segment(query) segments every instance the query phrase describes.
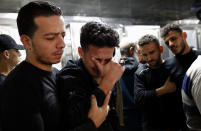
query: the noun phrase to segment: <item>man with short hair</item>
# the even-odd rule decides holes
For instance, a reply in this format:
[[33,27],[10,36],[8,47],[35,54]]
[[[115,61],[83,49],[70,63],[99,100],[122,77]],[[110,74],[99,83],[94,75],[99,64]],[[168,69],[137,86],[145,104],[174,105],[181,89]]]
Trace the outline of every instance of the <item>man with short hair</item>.
[[[57,97],[56,92],[56,74],[58,70],[52,67],[52,64],[59,63],[65,46],[64,40],[65,32],[65,28],[64,19],[61,12],[60,8],[51,3],[47,2],[39,1],[33,1],[20,8],[17,19],[17,25],[21,40],[25,48],[26,52],[26,57],[25,61],[21,62],[6,78],[1,90],[0,100],[1,108],[1,115],[2,131],[11,131],[15,130],[26,131],[58,131],[61,129],[60,124],[60,108]],[[92,97],[91,101],[91,107],[89,111],[85,114],[91,121],[78,126],[71,130],[96,130],[96,126],[104,121],[108,111],[108,107],[109,95],[107,96],[102,107],[97,106],[95,97]],[[96,115],[99,114],[99,117]]]
[[135,48],[135,53],[137,56],[138,61],[143,64],[147,63],[146,62],[145,59],[140,50],[139,45],[140,44],[136,43]]
[[[120,123],[119,122],[116,110],[116,92],[113,91],[117,88],[113,88],[115,84],[120,78],[123,73],[123,67],[119,64],[112,61],[115,49],[119,44],[119,36],[117,32],[112,29],[108,26],[97,22],[88,22],[82,27],[80,37],[80,41],[81,47],[78,47],[78,52],[81,58],[77,61],[68,61],[66,66],[62,69],[58,75],[58,94],[60,98],[63,111],[63,124],[65,129],[72,129],[77,126],[82,124],[84,122],[89,121],[87,114],[89,110],[90,104],[90,97],[93,93],[96,97],[98,106],[102,105],[106,95],[112,91],[110,102],[110,110],[108,115],[105,121],[101,124],[96,126],[98,131],[118,131]],[[69,128],[64,126],[69,125]]]
[[134,75],[136,70],[137,70],[139,63],[134,57],[135,50],[136,46],[134,43],[126,43],[124,46],[120,47],[121,57],[121,61],[122,61],[125,68],[125,70],[122,76],[119,81],[121,86],[123,98],[123,104],[124,124],[125,125],[121,126],[121,131],[132,131],[134,130],[141,131],[141,113],[138,109],[134,100]]
[[18,45],[13,38],[8,35],[4,34],[1,34],[0,37],[0,68],[1,66],[0,71],[0,86],[1,86],[4,80],[11,70],[20,62],[20,58],[21,54],[19,51],[20,50],[24,50],[23,45]]
[[163,39],[167,47],[171,50],[174,55],[173,57],[167,59],[166,62],[165,67],[169,70],[171,77],[171,81],[175,82],[176,84],[177,90],[174,103],[172,103],[175,108],[175,115],[172,116],[176,116],[177,115],[176,119],[174,118],[173,120],[175,121],[175,125],[177,125],[179,129],[184,130],[184,131],[187,130],[187,127],[185,123],[186,120],[185,117],[183,110],[181,94],[182,82],[185,74],[188,69],[195,60],[199,54],[200,55],[201,55],[201,51],[199,50],[192,50],[189,46],[186,40],[187,36],[187,33],[182,30],[178,25],[174,24],[166,24],[161,30],[161,36]]
[[135,47],[135,43],[131,42],[129,42],[124,45],[125,46],[120,47],[120,52],[122,57],[133,57],[134,55]]
[[169,102],[171,103],[171,101],[172,93],[175,92],[176,88],[175,84],[169,81],[169,73],[167,69],[165,69],[163,59],[162,61],[161,55],[163,48],[159,43],[158,39],[155,36],[151,35],[146,35],[142,37],[141,37],[139,41],[138,42],[140,50],[147,64],[141,65],[136,72],[134,85],[135,95],[134,95],[136,103],[140,108],[142,113],[142,125],[143,131],[163,131],[170,130],[175,131],[176,129],[172,124],[172,118],[168,116],[171,115],[170,109],[171,109]]

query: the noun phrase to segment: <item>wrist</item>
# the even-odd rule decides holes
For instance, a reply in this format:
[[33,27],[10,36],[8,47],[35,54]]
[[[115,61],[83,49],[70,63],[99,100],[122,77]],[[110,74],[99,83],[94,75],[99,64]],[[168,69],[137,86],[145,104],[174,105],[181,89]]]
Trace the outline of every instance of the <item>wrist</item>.
[[165,90],[164,86],[161,87],[156,89],[156,92],[157,96],[161,96],[165,94],[166,94],[166,90]]
[[115,84],[115,82],[113,81],[111,81],[105,78],[103,78],[100,83],[99,87],[98,88],[102,90],[105,94],[106,95],[111,91]]

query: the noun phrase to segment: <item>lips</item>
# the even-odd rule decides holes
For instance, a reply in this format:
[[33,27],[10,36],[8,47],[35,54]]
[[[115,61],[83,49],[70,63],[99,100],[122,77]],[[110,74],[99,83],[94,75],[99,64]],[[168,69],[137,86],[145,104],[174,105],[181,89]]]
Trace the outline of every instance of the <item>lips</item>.
[[63,53],[63,49],[62,51],[58,51],[53,54],[57,57],[61,57]]

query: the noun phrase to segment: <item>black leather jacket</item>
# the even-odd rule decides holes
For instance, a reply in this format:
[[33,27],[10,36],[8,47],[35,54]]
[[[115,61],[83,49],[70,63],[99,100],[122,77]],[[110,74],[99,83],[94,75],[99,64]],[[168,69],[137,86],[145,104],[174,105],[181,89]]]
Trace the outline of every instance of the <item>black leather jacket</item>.
[[[57,79],[58,87],[58,94],[61,105],[63,112],[63,120],[62,118],[63,123],[63,125],[62,123],[64,129],[72,129],[78,127],[78,126],[88,124],[93,122],[88,119],[88,113],[90,106],[90,102],[91,102],[90,98],[93,93],[96,97],[98,105],[100,106],[104,103],[105,96],[104,92],[99,89],[97,83],[87,71],[84,66],[82,61],[81,59],[78,61],[68,61],[67,66],[62,69],[58,75]],[[115,103],[116,101],[115,92],[114,90],[110,99],[110,110],[106,120],[97,130],[95,127],[85,126],[84,125],[83,130],[88,131],[92,130],[105,131],[118,131],[119,129],[119,122],[115,109]],[[94,124],[90,124],[91,126]]]

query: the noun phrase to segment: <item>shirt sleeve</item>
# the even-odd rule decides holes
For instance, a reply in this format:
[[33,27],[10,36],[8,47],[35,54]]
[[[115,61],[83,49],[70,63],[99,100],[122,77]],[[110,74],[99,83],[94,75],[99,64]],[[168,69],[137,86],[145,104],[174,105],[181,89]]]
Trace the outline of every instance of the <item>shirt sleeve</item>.
[[191,82],[193,82],[192,85],[192,90],[191,90],[193,98],[200,113],[201,115],[201,72],[196,74],[198,75],[197,76],[193,78],[195,79]]
[[137,73],[136,72],[134,79],[135,77],[134,84],[134,95],[136,103],[141,106],[146,106],[144,105],[150,104],[154,101],[153,100],[157,99],[158,97],[156,93],[155,89],[149,90],[151,89],[147,89],[146,81],[146,77],[144,75]]

